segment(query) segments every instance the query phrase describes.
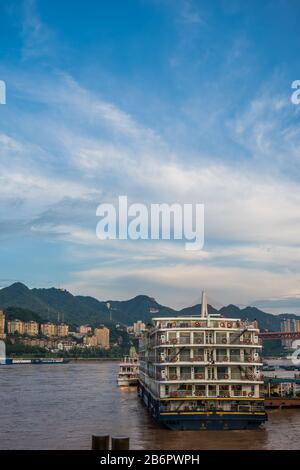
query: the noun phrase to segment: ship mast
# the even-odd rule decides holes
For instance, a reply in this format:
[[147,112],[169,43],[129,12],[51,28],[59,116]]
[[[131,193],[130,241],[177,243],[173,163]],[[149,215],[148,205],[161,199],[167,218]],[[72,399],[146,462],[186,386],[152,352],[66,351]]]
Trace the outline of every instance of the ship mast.
[[208,317],[208,309],[207,296],[205,292],[203,291],[202,290],[202,295],[201,312],[201,317],[203,318]]

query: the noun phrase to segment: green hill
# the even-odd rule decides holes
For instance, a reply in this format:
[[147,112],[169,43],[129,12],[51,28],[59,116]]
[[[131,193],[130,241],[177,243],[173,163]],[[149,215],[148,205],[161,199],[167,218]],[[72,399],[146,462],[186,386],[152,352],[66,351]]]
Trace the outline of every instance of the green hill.
[[11,320],[18,319],[25,322],[31,321],[35,321],[41,324],[42,320],[41,316],[37,314],[37,313],[27,309],[25,309],[18,307],[8,307],[4,309],[5,317],[6,315],[6,320]]
[[[111,317],[113,325],[118,322],[124,325],[132,325],[133,321],[141,320],[147,323],[154,317],[158,316],[199,315],[201,308],[199,304],[178,311],[160,304],[154,299],[145,295],[139,295],[131,299],[123,301],[100,301],[90,296],[75,296],[63,289],[51,288],[46,289],[42,288],[30,289],[22,283],[16,283],[0,290],[0,308],[16,307],[37,313],[42,320],[49,320],[53,321],[62,320],[73,326],[88,323],[93,327],[100,323],[109,324]],[[280,322],[282,318],[300,318],[300,317],[292,314],[273,315],[262,311],[254,307],[248,307],[241,309],[234,305],[229,305],[218,310],[209,305],[209,313],[218,313],[225,317],[234,317],[252,320],[257,320],[261,329],[275,331],[280,329]]]

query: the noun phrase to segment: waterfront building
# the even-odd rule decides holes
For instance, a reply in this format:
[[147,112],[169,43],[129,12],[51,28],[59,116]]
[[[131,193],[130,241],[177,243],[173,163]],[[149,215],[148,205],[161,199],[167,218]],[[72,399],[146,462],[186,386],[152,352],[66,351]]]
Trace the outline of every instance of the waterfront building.
[[75,347],[77,343],[74,341],[66,340],[62,340],[64,341],[58,341],[57,344],[57,349],[63,351],[69,351]]
[[219,315],[209,315],[205,293],[203,294],[201,310],[201,316],[171,317],[153,318],[151,328],[149,325],[140,342],[139,394],[153,417],[160,423],[171,429],[241,429],[256,428],[266,420],[262,391],[263,381],[260,371],[261,364],[260,353],[262,347],[256,322],[250,322],[232,318],[224,318]]
[[41,324],[41,332],[44,336],[48,336],[48,337],[52,336],[56,336],[57,333],[57,329],[55,324],[48,322],[47,323]]
[[83,344],[88,347],[97,347],[98,343],[97,342],[97,337],[94,335],[86,335],[88,336],[84,336],[83,340]]
[[92,331],[92,330],[91,326],[87,325],[80,325],[77,330],[79,334],[85,335],[91,333]]
[[95,328],[94,333],[97,339],[97,346],[102,348],[105,349],[109,349],[110,345],[109,344],[109,340],[110,330],[106,327],[103,325],[99,326],[101,327]]
[[58,323],[56,330],[58,338],[59,337],[64,337],[68,336],[69,332],[69,326],[67,324],[63,323],[59,324]]
[[3,311],[1,309],[0,311],[0,339],[5,339],[6,336],[5,331],[5,315]]
[[[281,331],[284,332],[300,332],[300,320],[294,319],[285,319],[281,321]],[[291,348],[294,340],[292,339],[282,339],[282,346],[286,347],[287,348]]]
[[16,334],[23,335],[25,331],[24,321],[23,323],[20,319],[15,319],[13,320],[9,320],[7,323],[7,328],[8,334]]
[[37,336],[39,333],[39,325],[37,322],[33,321],[28,321],[30,322],[24,322],[24,334],[28,335],[29,336]]

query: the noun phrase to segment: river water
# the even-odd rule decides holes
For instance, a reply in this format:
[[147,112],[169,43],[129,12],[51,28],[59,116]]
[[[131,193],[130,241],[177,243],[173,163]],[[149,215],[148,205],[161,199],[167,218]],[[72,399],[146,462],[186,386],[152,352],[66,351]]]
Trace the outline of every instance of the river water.
[[188,450],[217,449],[300,449],[300,409],[292,410],[275,410],[269,412],[269,420],[263,429],[252,431],[172,431],[161,428],[152,421],[146,410],[137,398],[135,390],[121,390],[116,385],[118,362],[91,362],[89,363],[72,363],[60,365],[30,365],[0,366],[0,449],[90,449],[92,434],[109,434],[113,436],[129,436],[131,449],[184,449]]

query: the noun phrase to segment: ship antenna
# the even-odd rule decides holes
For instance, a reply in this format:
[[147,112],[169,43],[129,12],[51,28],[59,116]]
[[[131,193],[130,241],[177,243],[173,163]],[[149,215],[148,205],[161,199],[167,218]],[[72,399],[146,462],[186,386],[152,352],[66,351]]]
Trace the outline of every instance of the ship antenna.
[[203,318],[208,316],[208,311],[207,296],[205,292],[206,291],[202,291],[202,295],[201,312],[201,317],[203,317]]

